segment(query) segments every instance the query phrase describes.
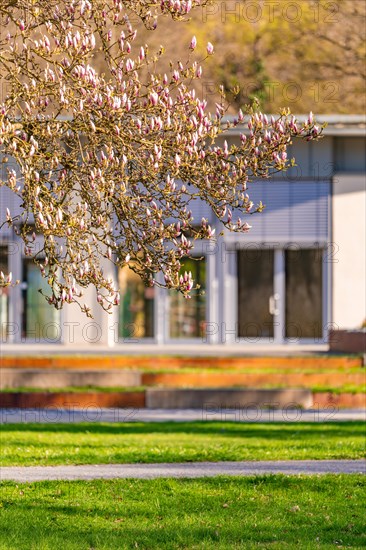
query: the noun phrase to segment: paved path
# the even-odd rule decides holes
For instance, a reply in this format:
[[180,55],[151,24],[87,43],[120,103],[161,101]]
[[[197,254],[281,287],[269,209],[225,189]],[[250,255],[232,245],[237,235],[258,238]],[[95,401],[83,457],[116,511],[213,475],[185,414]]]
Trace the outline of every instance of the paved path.
[[178,422],[197,421],[226,421],[249,422],[314,422],[357,421],[366,421],[366,409],[358,410],[348,410],[331,407],[324,409],[318,409],[304,410],[287,408],[276,410],[246,408],[207,410],[200,409],[196,410],[178,410],[117,408],[107,409],[88,407],[81,409],[74,408],[62,409],[58,407],[50,407],[45,409],[0,409],[0,423],[66,423],[89,422],[153,422],[174,421]]
[[263,474],[276,474],[281,473],[290,475],[307,474],[343,473],[347,474],[358,473],[366,474],[366,460],[299,460],[292,461],[218,462],[214,463],[206,462],[194,463],[128,464],[86,465],[66,466],[4,467],[0,468],[0,481],[11,480],[21,482],[29,482],[45,480],[79,480],[127,478],[149,479],[170,477],[179,478],[213,477],[218,475],[233,476],[243,476]]
[[234,356],[238,357],[273,356],[311,356],[322,354],[326,356],[329,349],[328,344],[313,344],[310,350],[308,344],[301,345],[297,344],[275,345],[270,346],[257,344],[249,350],[245,351],[242,346],[229,346],[225,344],[207,344],[202,341],[196,344],[164,344],[164,346],[143,343],[138,339],[131,339],[125,338],[122,344],[113,347],[100,345],[94,346],[78,344],[70,344],[63,346],[59,344],[44,344],[40,343],[34,344],[23,342],[19,344],[2,343],[0,359],[7,356],[55,355],[64,356],[80,354],[93,355],[132,355],[143,356],[162,355],[205,356],[223,357]]

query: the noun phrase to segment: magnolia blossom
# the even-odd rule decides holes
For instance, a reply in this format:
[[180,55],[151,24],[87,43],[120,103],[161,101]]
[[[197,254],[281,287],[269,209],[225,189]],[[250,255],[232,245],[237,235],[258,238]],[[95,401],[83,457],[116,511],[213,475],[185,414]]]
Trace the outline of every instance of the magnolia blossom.
[[[202,77],[202,68],[194,58],[197,41],[195,36],[187,46],[187,62],[178,61],[167,75],[159,71],[159,55],[145,47],[135,47],[136,33],[128,16],[131,12],[140,17],[149,28],[155,28],[158,15],[168,13],[175,19],[182,19],[196,6],[205,3],[198,0],[125,1],[83,0],[51,2],[38,0],[36,8],[29,9],[29,0],[7,1],[0,4],[0,13],[8,23],[8,32],[0,36],[0,68],[9,85],[8,92],[0,105],[0,142],[2,154],[11,156],[17,164],[17,170],[9,169],[0,183],[20,198],[23,210],[14,229],[23,240],[26,255],[32,257],[50,286],[46,300],[57,309],[68,303],[77,303],[87,315],[91,315],[90,307],[82,302],[84,289],[90,285],[96,287],[98,304],[107,311],[120,302],[120,292],[104,274],[103,262],[112,262],[121,267],[128,266],[143,279],[146,285],[178,289],[186,298],[196,288],[191,273],[184,272],[184,258],[192,254],[195,240],[216,238],[212,221],[194,219],[190,206],[191,200],[201,200],[211,208],[213,214],[228,231],[246,233],[251,226],[243,217],[263,209],[262,202],[255,206],[246,193],[248,179],[268,178],[274,172],[286,169],[291,163],[287,156],[287,148],[293,138],[317,139],[323,130],[316,125],[312,112],[302,126],[286,109],[270,120],[254,108],[239,112],[233,123],[223,123],[226,105],[223,93],[214,114],[207,111],[207,104],[196,96],[189,82]],[[239,123],[242,130],[237,146],[216,138]],[[0,273],[0,287],[13,285],[11,274]],[[96,55],[103,55],[103,72],[99,72],[93,64]],[[0,227],[13,224],[15,220],[9,209]],[[213,44],[207,43],[207,55],[214,54]]]

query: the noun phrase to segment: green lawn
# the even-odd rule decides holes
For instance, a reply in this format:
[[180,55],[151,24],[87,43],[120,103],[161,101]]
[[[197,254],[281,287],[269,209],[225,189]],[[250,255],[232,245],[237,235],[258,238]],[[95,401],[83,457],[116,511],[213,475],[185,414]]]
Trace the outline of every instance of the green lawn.
[[251,424],[235,422],[212,422],[123,423],[43,424],[6,424],[1,426],[1,465],[47,465],[66,464],[182,462],[199,461],[246,460],[311,459],[357,459],[365,456],[365,426],[363,422],[317,423],[291,423]]
[[366,478],[361,475],[291,476],[276,475],[244,478],[218,478],[190,480],[159,479],[155,480],[111,480],[62,482],[58,481],[21,484],[6,482],[0,484],[1,498],[0,521],[0,549],[5,550],[107,550],[142,549],[149,550],[238,549],[305,549],[364,548],[366,544],[364,524]]
[[[86,393],[104,393],[119,392],[123,393],[128,392],[142,392],[149,388],[146,386],[136,386],[130,387],[118,386],[112,387],[88,385],[86,386],[68,386],[57,388],[45,388],[29,387],[5,388],[0,391],[0,397],[2,393]],[[345,393],[350,393],[354,394],[359,393],[366,393],[366,384],[361,384],[357,385],[353,384],[345,384],[336,387],[330,386],[312,386],[308,388],[313,392],[332,393],[338,394]],[[272,389],[287,388],[289,384],[274,384],[270,382],[261,384],[262,389]],[[239,389],[248,389],[250,386],[237,385],[233,384],[232,388]]]

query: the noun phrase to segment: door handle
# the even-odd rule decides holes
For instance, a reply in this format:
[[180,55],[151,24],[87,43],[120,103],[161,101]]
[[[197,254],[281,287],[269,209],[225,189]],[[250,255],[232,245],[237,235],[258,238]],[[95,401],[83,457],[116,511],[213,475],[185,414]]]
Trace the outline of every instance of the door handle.
[[271,315],[278,316],[280,312],[277,306],[279,305],[277,303],[280,297],[277,293],[269,297],[269,311]]

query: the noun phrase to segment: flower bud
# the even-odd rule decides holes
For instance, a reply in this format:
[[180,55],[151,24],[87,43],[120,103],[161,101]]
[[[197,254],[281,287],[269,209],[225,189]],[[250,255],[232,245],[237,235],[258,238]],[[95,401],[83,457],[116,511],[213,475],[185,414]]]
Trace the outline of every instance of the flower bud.
[[197,44],[197,40],[195,36],[193,36],[190,44],[190,48],[192,51],[196,48]]

